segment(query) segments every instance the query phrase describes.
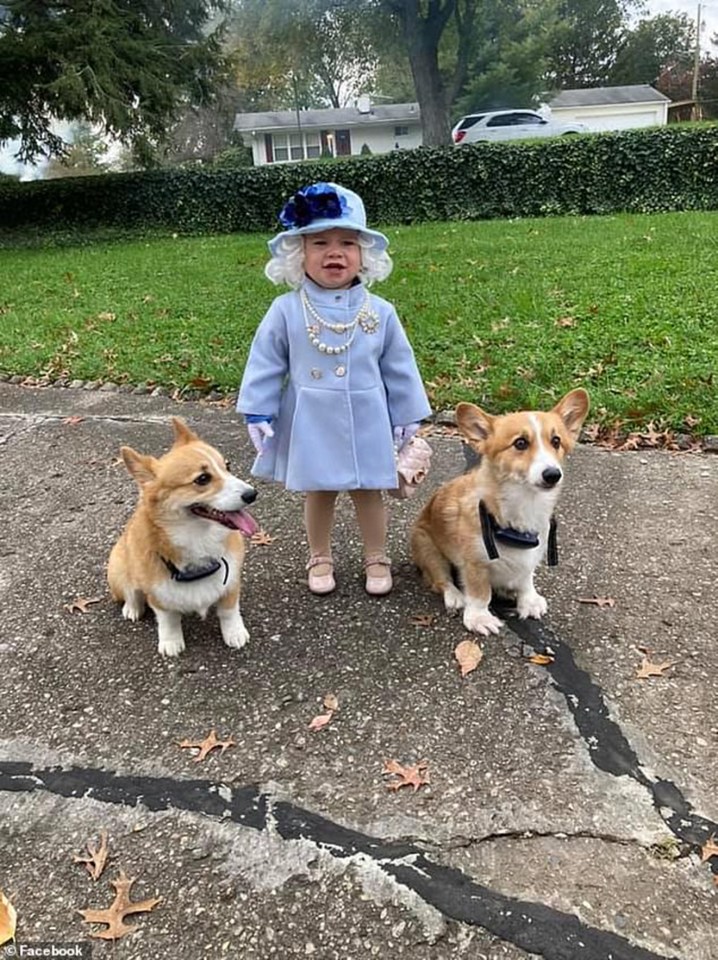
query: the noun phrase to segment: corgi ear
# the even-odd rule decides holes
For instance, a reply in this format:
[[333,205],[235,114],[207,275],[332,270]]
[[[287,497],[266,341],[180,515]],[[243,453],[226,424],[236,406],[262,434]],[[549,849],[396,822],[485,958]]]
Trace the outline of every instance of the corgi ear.
[[579,435],[581,426],[588,412],[590,403],[588,394],[584,389],[578,388],[565,395],[552,410],[561,418],[573,440],[577,440]]
[[128,470],[140,487],[155,479],[157,462],[155,458],[140,454],[130,447],[123,446],[120,451],[123,460]]
[[178,417],[172,417],[171,420],[175,438],[174,445],[177,446],[189,443],[198,440],[197,435],[191,430],[183,419]]
[[459,403],[456,408],[455,414],[458,427],[468,440],[475,443],[481,443],[486,440],[493,431],[493,417],[474,404],[468,403]]

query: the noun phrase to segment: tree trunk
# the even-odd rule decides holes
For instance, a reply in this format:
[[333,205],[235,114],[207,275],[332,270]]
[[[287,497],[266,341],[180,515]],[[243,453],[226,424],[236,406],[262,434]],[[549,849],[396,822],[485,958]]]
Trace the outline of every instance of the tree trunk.
[[449,19],[454,11],[456,0],[429,0],[426,16],[422,18],[419,0],[389,0],[388,7],[399,18],[413,77],[416,94],[421,113],[423,141],[425,146],[444,145],[450,143],[450,121],[443,80],[440,73],[438,59],[439,41]]

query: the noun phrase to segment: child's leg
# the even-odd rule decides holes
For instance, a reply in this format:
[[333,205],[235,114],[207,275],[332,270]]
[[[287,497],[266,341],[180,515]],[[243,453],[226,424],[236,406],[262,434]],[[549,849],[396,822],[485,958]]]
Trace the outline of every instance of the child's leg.
[[[334,511],[337,492],[333,491],[311,491],[306,494],[304,508],[304,520],[311,557],[322,556],[331,557],[331,536],[334,520]],[[332,572],[330,564],[317,564],[313,569],[317,577],[328,576]]]
[[[385,555],[387,527],[387,516],[381,490],[356,490],[350,492],[363,542],[366,568],[367,589],[370,593],[381,594],[388,593],[392,585],[390,569]],[[376,557],[376,562],[366,562]]]

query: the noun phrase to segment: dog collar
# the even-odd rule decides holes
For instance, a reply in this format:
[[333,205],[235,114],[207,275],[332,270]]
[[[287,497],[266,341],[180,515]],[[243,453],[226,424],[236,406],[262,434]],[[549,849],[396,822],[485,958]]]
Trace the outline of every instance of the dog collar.
[[[532,549],[538,547],[540,542],[538,533],[533,531],[520,531],[513,528],[500,526],[496,519],[488,510],[482,499],[479,503],[479,512],[483,539],[487,554],[490,560],[498,559],[499,555],[496,545],[496,540],[507,546],[522,549]],[[552,517],[550,522],[547,547],[547,565],[552,566],[558,565],[558,559],[556,529],[556,520]]]
[[217,572],[224,565],[225,570],[223,584],[226,584],[229,576],[229,566],[224,556],[218,560],[211,560],[206,566],[200,567],[191,566],[184,570],[181,570],[169,560],[163,557],[162,560],[170,573],[172,579],[178,582],[193,582],[210,576]]

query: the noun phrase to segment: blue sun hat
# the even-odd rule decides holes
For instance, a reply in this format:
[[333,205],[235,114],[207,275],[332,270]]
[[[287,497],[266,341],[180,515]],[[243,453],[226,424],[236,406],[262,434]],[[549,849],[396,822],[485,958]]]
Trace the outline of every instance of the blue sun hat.
[[284,238],[314,233],[335,228],[355,230],[372,239],[374,248],[380,251],[387,249],[389,241],[385,235],[367,227],[365,207],[360,197],[352,191],[337,184],[326,182],[319,182],[302,188],[293,195],[280,212],[279,221],[286,229],[267,243],[273,256],[278,253],[280,243]]

